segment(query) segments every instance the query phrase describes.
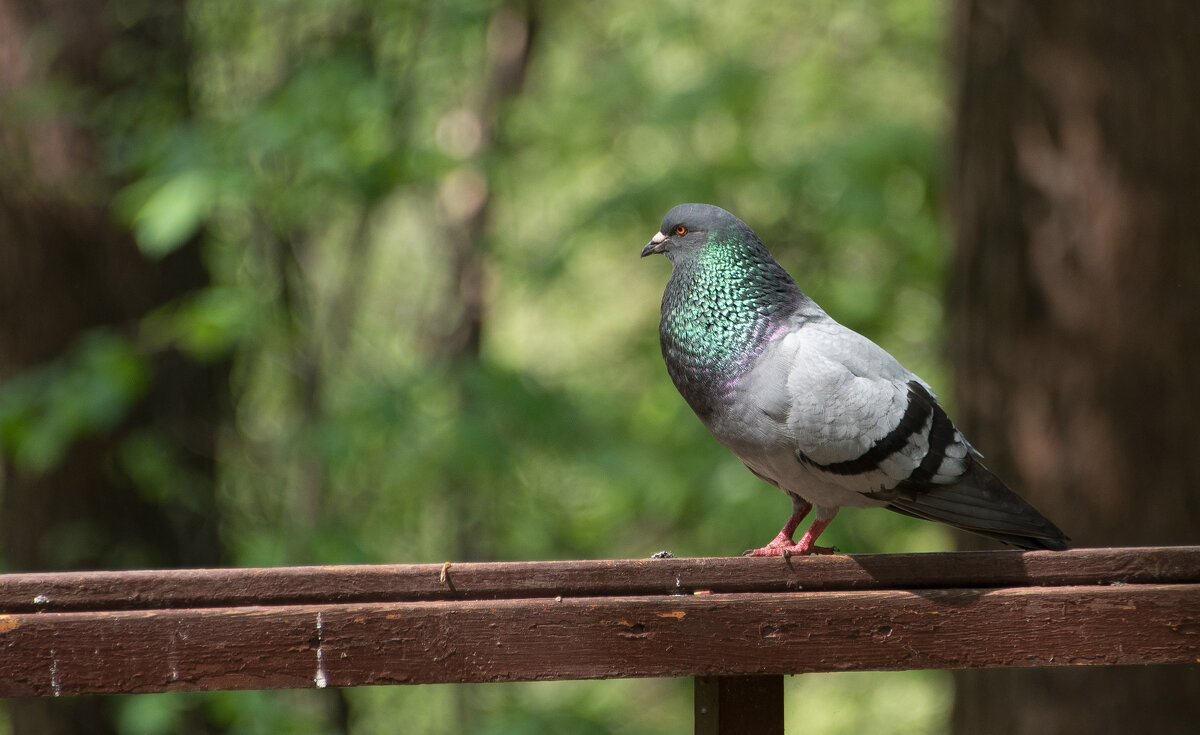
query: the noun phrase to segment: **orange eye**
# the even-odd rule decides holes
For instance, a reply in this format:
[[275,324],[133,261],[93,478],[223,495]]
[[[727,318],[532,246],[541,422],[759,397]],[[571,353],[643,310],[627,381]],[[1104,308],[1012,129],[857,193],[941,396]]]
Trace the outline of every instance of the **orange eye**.
[[674,227],[674,233],[681,236],[685,235],[688,231],[687,227],[681,224]]

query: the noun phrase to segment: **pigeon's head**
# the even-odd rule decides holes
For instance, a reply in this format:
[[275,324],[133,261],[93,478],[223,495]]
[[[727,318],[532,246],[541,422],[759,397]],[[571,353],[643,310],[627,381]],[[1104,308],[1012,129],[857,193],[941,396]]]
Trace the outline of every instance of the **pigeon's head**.
[[673,261],[681,255],[698,252],[704,249],[710,241],[710,235],[717,234],[723,236],[734,234],[739,238],[756,239],[749,227],[734,215],[719,207],[707,204],[693,203],[677,205],[665,215],[659,231],[641,251],[642,257],[654,254],[664,254]]

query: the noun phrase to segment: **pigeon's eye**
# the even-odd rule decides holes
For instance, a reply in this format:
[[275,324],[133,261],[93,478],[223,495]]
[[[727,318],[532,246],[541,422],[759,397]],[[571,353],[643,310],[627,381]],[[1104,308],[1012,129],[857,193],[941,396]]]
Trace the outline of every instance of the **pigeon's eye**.
[[675,234],[680,236],[685,235],[688,231],[687,227],[681,224],[675,226],[674,231]]

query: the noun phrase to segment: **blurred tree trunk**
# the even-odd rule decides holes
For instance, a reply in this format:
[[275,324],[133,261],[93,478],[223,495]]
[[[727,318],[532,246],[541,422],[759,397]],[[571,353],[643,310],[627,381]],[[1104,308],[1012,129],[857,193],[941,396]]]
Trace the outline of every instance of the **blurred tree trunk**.
[[[1164,1],[1135,4],[1110,1],[959,0],[956,13],[957,132],[952,202],[957,245],[952,302],[959,408],[965,429],[996,470],[1083,546],[1193,544],[1200,540],[1200,434],[1194,429],[1200,406],[1196,366],[1200,361],[1200,184],[1200,4]],[[1192,732],[1200,718],[1200,670],[1195,666],[959,672],[954,727],[960,733]]]
[[[170,3],[124,8],[82,0],[51,2],[0,0],[0,239],[0,381],[60,357],[83,333],[102,325],[132,337],[139,318],[153,308],[209,281],[195,242],[156,262],[146,259],[108,205],[122,184],[104,170],[106,135],[121,134],[96,123],[97,109],[125,105],[137,116],[152,108],[164,116],[154,124],[177,124],[186,112],[188,68],[184,6]],[[5,569],[16,571],[90,567],[214,565],[222,561],[216,528],[213,476],[216,430],[225,411],[228,365],[196,362],[169,351],[150,358],[150,386],[116,431],[76,442],[57,466],[36,477],[4,465],[0,479],[0,545]],[[12,700],[6,705],[12,733],[116,733],[111,698],[81,697],[62,700]],[[133,436],[149,438],[168,453],[175,472],[188,487],[170,487],[161,499],[138,489],[119,450]]]
[[[433,350],[454,369],[462,392],[461,399],[464,413],[475,411],[480,400],[464,371],[474,370],[481,358],[487,299],[485,287],[488,218],[494,183],[487,177],[487,159],[503,150],[502,119],[505,107],[521,92],[530,62],[539,9],[536,2],[502,4],[492,13],[487,27],[485,83],[474,106],[463,110],[480,128],[480,143],[472,158],[444,177],[439,194],[439,208],[450,271],[447,315],[447,323],[436,325],[440,333]],[[454,557],[469,560],[487,558],[491,544],[487,522],[491,513],[485,509],[467,477],[451,477],[441,498],[454,509],[452,514],[455,519]]]
[[[536,2],[501,3],[490,17],[486,34],[486,67],[483,76],[486,81],[476,105],[466,111],[480,128],[480,145],[472,158],[444,178],[439,195],[439,207],[450,267],[448,322],[439,326],[441,337],[434,346],[434,352],[449,364],[457,380],[462,412],[468,419],[484,399],[469,377],[481,360],[487,296],[485,289],[488,217],[494,183],[487,176],[486,159],[504,147],[501,124],[505,106],[521,92],[529,66],[540,8]],[[440,496],[444,507],[449,508],[453,524],[452,552],[455,559],[474,560],[488,558],[493,544],[487,521],[493,512],[461,467],[449,468]],[[455,726],[460,733],[478,730],[480,707],[470,685],[459,685],[454,688]]]

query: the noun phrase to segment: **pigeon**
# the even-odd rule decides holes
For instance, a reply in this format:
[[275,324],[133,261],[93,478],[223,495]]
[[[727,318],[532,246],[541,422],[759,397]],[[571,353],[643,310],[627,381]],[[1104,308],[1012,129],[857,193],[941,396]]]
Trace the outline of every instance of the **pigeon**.
[[[679,392],[718,442],[733,452],[752,473],[791,498],[792,513],[776,537],[767,546],[745,552],[751,556],[780,556],[835,553],[836,549],[815,544],[841,507],[883,507],[904,515],[944,523],[1024,549],[1066,550],[1069,537],[983,466],[980,456],[950,420],[929,385],[870,340],[835,321],[797,286],[748,225],[726,210],[707,204],[682,204],[670,210],[640,256],[664,254],[673,266],[661,303],[660,344],[667,370]],[[798,542],[793,539],[798,526],[815,506],[814,520]]]

